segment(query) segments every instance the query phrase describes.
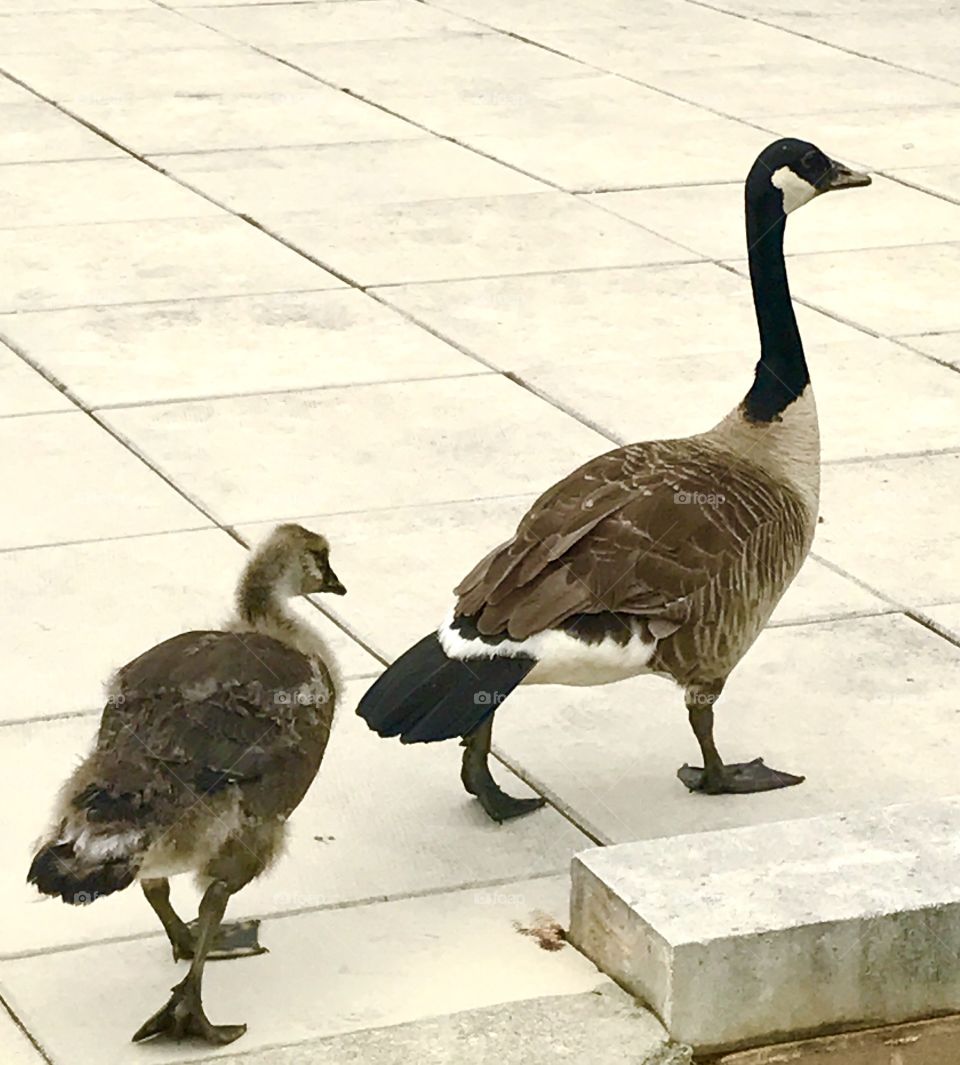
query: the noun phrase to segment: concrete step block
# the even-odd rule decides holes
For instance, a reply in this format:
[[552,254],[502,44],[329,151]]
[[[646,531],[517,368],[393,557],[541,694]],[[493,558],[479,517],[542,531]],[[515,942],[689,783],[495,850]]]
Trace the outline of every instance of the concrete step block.
[[570,937],[574,944],[622,986],[655,1009],[673,1038],[706,1054],[851,1028],[891,1024],[960,1010],[960,797],[844,814],[658,839],[586,851],[573,860]]

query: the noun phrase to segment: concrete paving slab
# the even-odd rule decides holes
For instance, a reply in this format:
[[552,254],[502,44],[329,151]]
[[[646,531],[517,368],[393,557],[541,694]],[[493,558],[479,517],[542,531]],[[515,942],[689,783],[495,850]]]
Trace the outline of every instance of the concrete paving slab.
[[[382,297],[496,367],[513,374],[622,441],[665,438],[703,431],[729,411],[748,390],[759,345],[748,279],[709,265],[686,265],[672,268],[600,271],[382,289]],[[800,306],[798,316],[818,401],[824,456],[828,461],[960,445],[957,411],[960,400],[960,379],[947,369],[911,355],[902,347],[879,340]]]
[[392,110],[569,189],[620,187],[742,177],[745,158],[752,158],[765,143],[764,134],[616,76],[591,72],[586,75],[547,78],[500,87],[449,91],[442,85],[429,91],[390,93],[389,105]]
[[960,890],[957,877],[960,800],[952,798],[868,812],[780,823],[774,848],[768,830],[752,827],[589,851],[573,860],[570,938],[626,989],[650,1002],[674,1038],[708,1052],[847,1025],[876,1025],[957,1011],[960,987],[951,962],[960,944]]
[[220,208],[142,163],[129,157],[105,160],[27,163],[0,167],[0,195],[10,208],[0,224],[4,228],[74,225],[174,218],[225,217]]
[[452,34],[387,41],[367,41],[284,47],[283,56],[328,83],[351,90],[388,107],[393,95],[439,90],[475,93],[484,90],[496,92],[512,86],[525,86],[542,78],[588,76],[594,73],[590,68],[521,41],[490,33]]
[[5,1065],[42,1065],[44,1059],[21,1029],[4,1009],[0,1013],[0,1052]]
[[672,1054],[665,1031],[655,1017],[618,988],[610,984],[592,992],[521,1001],[388,1028],[371,1029],[323,1040],[223,1058],[232,1065],[406,1065],[413,1060],[428,1065],[446,1065],[455,1061],[464,1065],[552,1065],[566,1061],[594,1065],[669,1065],[668,1056],[673,1057],[673,1065],[689,1065],[689,1055]]
[[596,838],[606,842],[657,838],[747,824],[759,824],[952,794],[956,791],[955,750],[945,739],[954,735],[960,685],[960,649],[900,614],[775,628],[765,631],[731,676],[717,710],[716,744],[727,761],[745,761],[761,755],[774,768],[807,775],[800,786],[758,795],[709,797],[688,793],[674,775],[682,763],[700,764],[697,744],[688,725],[681,692],[669,682],[646,678],[596,689],[528,688],[514,694],[497,716],[493,740],[506,759]]
[[0,312],[239,294],[344,287],[342,281],[237,218],[214,217],[0,230],[0,256],[7,265],[10,281],[0,297]]
[[[114,158],[122,156],[120,150],[54,107],[34,97],[28,97],[25,101],[16,103],[0,103],[0,158],[9,163],[22,162],[39,162],[76,159]],[[0,88],[0,102],[5,97]]]
[[[706,64],[714,68],[735,66],[754,56],[763,55],[773,63],[823,57],[824,48],[775,27],[741,19],[717,8],[697,9],[665,0],[653,0],[646,8],[647,19],[640,18],[637,11],[614,20],[612,25],[587,27],[581,38],[572,28],[545,27],[534,33],[537,40],[599,67],[650,83],[653,73],[689,65],[694,70]],[[679,38],[685,43],[680,55],[675,45]]]
[[917,606],[960,601],[960,548],[956,534],[954,486],[960,470],[960,454],[949,453],[829,466],[823,472],[821,512],[827,519],[818,529],[817,552],[899,603]]
[[[87,9],[93,0],[5,0],[5,11],[10,14],[17,13],[64,12]],[[120,10],[140,8],[152,9],[151,0],[95,0],[100,10]]]
[[271,218],[269,223],[291,243],[365,286],[572,269],[584,269],[689,259],[692,254],[640,228],[559,193],[539,194],[350,207]]
[[75,409],[70,400],[50,384],[37,372],[6,346],[0,345],[0,416],[49,412]]
[[402,380],[481,373],[486,367],[354,289],[137,304],[0,316],[0,330],[90,407],[243,393],[276,392],[392,380]]
[[[802,298],[877,332],[889,335],[960,329],[960,309],[953,298],[954,280],[960,261],[960,243],[842,252],[794,257],[790,265],[791,290],[795,298]],[[864,277],[869,277],[869,284],[858,283]]]
[[[214,31],[159,8],[104,10],[98,0],[91,0],[80,9],[11,14],[6,3],[4,17],[0,24],[0,58],[23,54],[65,54],[95,50],[147,51],[198,47],[230,46],[230,42]],[[37,0],[37,8],[47,7],[46,0]]]
[[[204,984],[204,1003],[214,1023],[245,1020],[250,1025],[243,1044],[214,1051],[186,1043],[151,1046],[137,1054],[158,1063],[205,1058],[347,1033],[515,1001],[589,992],[610,982],[572,948],[541,950],[536,938],[517,930],[533,922],[566,919],[568,877],[517,881],[493,893],[476,889],[275,919],[263,924],[261,936],[270,953],[208,968]],[[118,1065],[131,1062],[130,1033],[168,997],[171,980],[184,969],[171,964],[166,939],[156,938],[92,946],[62,954],[49,954],[0,964],[0,975],[13,1007],[62,1065]],[[53,1003],[72,1002],[70,1011],[54,1008]]]
[[0,106],[13,105],[18,104],[23,105],[37,102],[37,96],[28,89],[18,84],[8,77],[0,77]]
[[[667,127],[654,128],[648,138],[643,137],[642,126],[618,130],[594,129],[580,137],[565,131],[555,133],[549,130],[530,137],[517,137],[465,135],[464,141],[479,150],[572,191],[589,191],[666,183],[680,183],[722,178],[743,166],[726,165],[711,152],[703,152],[704,148],[718,143],[730,145],[740,160],[754,157],[769,141],[769,135],[719,117],[689,117],[684,118],[671,136]],[[658,104],[658,112],[670,105]]]
[[783,27],[887,62],[954,81],[960,52],[954,45],[955,12],[946,7],[915,4],[908,7],[910,32],[904,33],[904,12],[882,8],[868,14],[863,10],[848,9],[844,12],[825,12],[817,10],[776,14],[775,21]]
[[941,628],[945,631],[955,640],[960,641],[960,602],[932,607],[927,607],[922,610],[923,616],[930,618]]
[[916,349],[944,362],[950,363],[960,368],[960,331],[940,334],[902,337],[903,342]]
[[[565,879],[572,855],[590,845],[591,841],[551,808],[506,827],[493,824],[459,783],[459,752],[455,745],[431,745],[408,749],[380,740],[353,712],[369,680],[347,682],[329,750],[311,790],[290,821],[285,855],[270,873],[245,889],[231,904],[230,914],[248,916],[334,910],[384,900],[470,887],[479,906],[517,894],[513,880],[554,874]],[[0,793],[10,803],[8,823],[11,860],[0,873],[0,893],[8,920],[0,957],[33,954],[104,940],[156,935],[161,929],[138,889],[118,893],[91,906],[75,908],[41,898],[24,880],[35,840],[44,829],[55,794],[93,739],[98,719],[96,714],[76,718],[28,722],[0,727],[0,761],[5,771]],[[190,877],[172,879],[173,903],[188,917],[195,915],[200,897]],[[517,796],[533,794],[508,770],[494,762],[493,771],[504,787]]]
[[[156,643],[189,628],[218,627],[231,609],[237,576],[244,561],[244,550],[221,530],[210,530],[137,537],[0,553],[0,572],[7,594],[19,603],[17,612],[0,618],[0,632],[11,654],[6,674],[8,696],[0,712],[0,721],[101,710],[104,685],[112,671]],[[345,676],[367,676],[379,672],[382,665],[318,611],[304,602],[300,611],[326,638]],[[96,619],[97,640],[90,642],[91,619]]]
[[646,5],[647,11],[642,15],[635,4],[628,0],[579,0],[574,4],[558,5],[547,0],[455,0],[444,0],[444,8],[496,28],[525,34],[551,27],[621,26],[640,20],[649,21],[649,9],[658,5]]
[[939,196],[949,198],[955,206],[960,199],[960,166],[953,164],[924,167],[913,167],[890,170],[892,176],[913,186],[918,186]]
[[[605,439],[499,375],[386,384],[113,410],[103,416],[180,484],[231,523],[274,520],[297,515],[351,511],[533,491],[605,447]],[[498,433],[490,436],[488,411],[496,408]],[[376,461],[381,468],[377,477],[369,477],[370,463]]]
[[[775,19],[779,23],[786,17],[798,14],[794,0],[772,0],[768,3],[763,0],[728,0],[726,6],[729,10],[751,18]],[[894,0],[878,0],[870,9],[879,16],[883,14],[908,13],[915,17],[929,8],[924,0],[906,0],[901,4]],[[816,13],[834,16],[842,16],[850,13],[850,6],[842,0],[818,0]]]
[[[304,519],[325,531],[335,545],[349,579],[350,596],[325,607],[358,634],[384,658],[391,661],[427,633],[435,629],[452,605],[452,588],[495,545],[509,538],[536,495],[384,510]],[[794,624],[836,616],[880,612],[888,605],[816,561],[809,560],[772,619],[774,624]],[[241,526],[244,535],[263,535],[268,525]]]
[[920,107],[899,107],[892,105],[847,112],[779,114],[770,116],[766,123],[782,135],[802,135],[830,152],[836,152],[844,161],[861,163],[871,170],[914,166],[921,162],[932,166],[960,162],[960,148],[952,135],[960,118],[960,109],[952,105],[935,105]]
[[344,41],[425,37],[455,32],[470,33],[480,29],[476,23],[439,8],[409,0],[368,0],[360,3],[336,3],[270,4],[199,8],[191,13],[194,19],[231,37],[248,42],[275,53],[277,46],[319,44]]
[[423,131],[370,105],[314,81],[304,86],[305,91],[246,95],[240,108],[231,93],[184,96],[173,93],[151,97],[83,101],[83,116],[127,146],[143,155],[177,152],[388,140],[423,137]]
[[274,60],[243,46],[226,44],[213,48],[185,48],[147,52],[98,49],[95,62],[84,52],[7,56],[6,67],[12,74],[46,96],[73,105],[84,100],[146,98],[179,94],[261,94],[306,91],[315,83],[310,78]]
[[[809,101],[809,112],[847,111],[875,106],[877,99],[892,98],[902,105],[960,104],[960,86],[898,69],[877,61],[860,57],[793,36],[786,38],[785,44],[793,59],[779,62],[747,52],[742,65],[710,63],[697,67],[655,71],[646,80],[657,87],[702,105],[739,117],[764,121],[769,110],[763,99]],[[762,82],[765,88],[762,97],[756,93],[755,86]],[[808,91],[812,83],[820,88],[815,94]]]
[[209,524],[202,514],[84,414],[64,412],[0,419],[0,454],[3,458],[2,480],[10,506],[0,534],[0,548],[6,549],[69,541],[201,527]]
[[[824,196],[788,226],[785,245],[788,254],[936,243],[960,239],[960,206],[882,177],[875,177],[873,187],[854,203],[852,198]],[[744,253],[742,181],[721,185],[619,192],[591,197],[593,202],[691,248],[718,259],[732,259]]]
[[346,208],[353,210],[376,204],[463,197],[494,196],[545,191],[540,183],[458,146],[432,138],[388,142],[193,154],[156,157],[156,163],[192,187],[200,189],[233,210],[262,219],[295,212]]

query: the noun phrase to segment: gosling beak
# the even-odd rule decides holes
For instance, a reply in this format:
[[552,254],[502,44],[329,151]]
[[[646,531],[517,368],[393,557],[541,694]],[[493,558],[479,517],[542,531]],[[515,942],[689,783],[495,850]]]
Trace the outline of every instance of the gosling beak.
[[869,186],[873,181],[869,174],[852,170],[843,164],[832,160],[830,169],[825,176],[822,186],[822,191]]
[[345,595],[347,591],[345,587],[333,571],[329,569],[326,575],[322,589],[322,592],[338,595]]

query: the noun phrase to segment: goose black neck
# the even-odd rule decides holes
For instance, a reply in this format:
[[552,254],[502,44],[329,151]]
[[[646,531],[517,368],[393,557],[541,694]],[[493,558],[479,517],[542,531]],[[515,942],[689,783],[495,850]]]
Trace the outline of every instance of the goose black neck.
[[776,196],[751,197],[748,184],[746,208],[746,223],[750,273],[761,344],[761,357],[757,366],[753,385],[742,402],[744,417],[753,422],[769,422],[779,420],[783,412],[803,391],[809,382],[809,374],[790,296],[783,251],[786,218]]

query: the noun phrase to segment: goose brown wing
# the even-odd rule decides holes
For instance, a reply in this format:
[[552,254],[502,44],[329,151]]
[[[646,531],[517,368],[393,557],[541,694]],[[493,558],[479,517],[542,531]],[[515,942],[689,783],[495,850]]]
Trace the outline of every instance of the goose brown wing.
[[[593,459],[545,493],[521,521],[515,536],[486,557],[457,588],[457,615],[472,616],[482,635],[506,634],[517,640],[561,624],[572,615],[606,613],[631,614],[681,623],[687,615],[690,597],[742,554],[751,530],[777,515],[775,494],[763,491],[744,464],[695,439],[632,445]],[[747,495],[750,505],[735,505]]]
[[154,821],[163,808],[168,815],[232,784],[264,784],[250,793],[267,804],[268,812],[286,813],[299,801],[316,772],[327,738],[333,706],[332,684],[325,678],[329,699],[317,698],[316,673],[308,658],[271,637],[253,633],[189,632],[161,643],[117,672],[113,693],[102,716],[96,751],[103,809],[120,800],[151,809]]

